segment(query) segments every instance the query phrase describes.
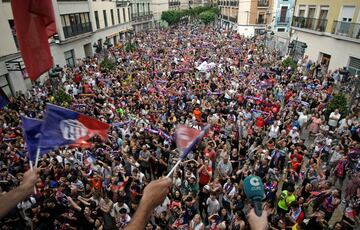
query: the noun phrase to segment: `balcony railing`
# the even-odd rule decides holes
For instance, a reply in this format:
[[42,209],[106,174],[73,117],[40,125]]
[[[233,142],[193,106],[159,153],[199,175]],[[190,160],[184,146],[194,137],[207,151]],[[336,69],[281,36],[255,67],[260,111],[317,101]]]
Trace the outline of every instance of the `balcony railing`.
[[233,17],[230,16],[229,15],[228,20],[232,22],[237,23],[237,17]]
[[266,19],[263,19],[259,18],[256,20],[256,24],[261,25],[265,25],[266,23]]
[[332,34],[343,36],[347,37],[352,38],[360,39],[360,23],[355,23],[339,21],[334,21],[332,30]]
[[285,25],[289,24],[290,20],[290,18],[288,17],[279,17],[277,20],[277,24],[280,25]]
[[130,18],[134,21],[143,21],[150,20],[153,16],[152,12],[150,11],[148,12],[143,12],[135,13],[131,14],[132,17]]
[[260,7],[268,7],[269,5],[269,0],[258,0],[258,2],[257,6]]
[[65,38],[67,38],[78,35],[89,32],[93,31],[92,30],[91,23],[89,22],[87,23],[77,24],[68,26],[64,26],[63,29]]
[[128,5],[129,1],[123,0],[125,1],[116,1],[116,7],[126,7]]
[[293,17],[292,24],[293,27],[295,27],[312,30],[320,32],[324,32],[326,29],[327,24],[328,20],[326,19],[307,18],[303,17]]
[[176,1],[174,2],[169,2],[169,6],[180,6],[180,1]]
[[229,6],[238,7],[239,6],[239,2],[237,1],[230,1],[229,4]]

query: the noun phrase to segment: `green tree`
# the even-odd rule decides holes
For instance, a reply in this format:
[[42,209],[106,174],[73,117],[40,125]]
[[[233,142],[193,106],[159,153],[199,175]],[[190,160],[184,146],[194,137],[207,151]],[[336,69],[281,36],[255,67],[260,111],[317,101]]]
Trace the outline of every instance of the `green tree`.
[[134,52],[136,49],[135,45],[133,43],[129,42],[128,41],[125,45],[124,50],[125,48],[125,52]]
[[207,11],[205,11],[199,14],[199,19],[206,25],[207,25],[212,22],[216,19],[216,15],[213,11],[209,10]]
[[101,63],[100,64],[100,71],[104,73],[106,73],[112,70],[113,68],[114,70],[115,64],[113,60],[108,58],[109,57],[105,57]]
[[56,102],[61,105],[67,107],[72,101],[72,97],[63,90],[59,90],[55,93],[54,97]]
[[335,109],[338,109],[340,114],[341,114],[341,117],[345,117],[347,114],[348,110],[347,103],[347,99],[345,95],[341,93],[334,95],[327,105],[326,110],[325,116],[327,117],[329,116],[331,112],[335,111]]
[[170,11],[166,11],[162,12],[161,19],[165,21],[170,25],[174,25],[180,21],[181,15],[180,11],[172,10]]
[[295,70],[297,66],[297,65],[293,60],[291,57],[287,57],[289,58],[284,59],[282,63],[283,66],[287,68],[288,67],[290,66],[292,70]]

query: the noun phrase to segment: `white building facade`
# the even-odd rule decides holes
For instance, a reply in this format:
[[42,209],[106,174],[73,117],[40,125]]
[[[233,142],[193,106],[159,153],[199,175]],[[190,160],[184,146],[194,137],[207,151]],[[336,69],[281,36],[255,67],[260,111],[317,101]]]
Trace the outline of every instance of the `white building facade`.
[[63,0],[53,0],[53,4],[57,29],[59,40],[51,44],[51,49],[54,60],[54,64],[58,64],[61,66],[71,66],[75,64],[76,60],[93,55],[96,51],[100,51],[100,47],[115,45],[120,42],[125,40],[128,35],[132,30],[131,18],[130,14],[129,1],[105,1],[97,0],[93,1],[79,0],[75,1]]
[[[110,46],[126,40],[133,32],[131,17],[130,1],[78,0],[52,0],[54,10],[57,32],[58,36],[54,39],[50,39],[50,46],[53,59],[54,65],[65,66],[71,66],[76,64],[76,60],[93,55],[96,51],[99,52],[101,47]],[[0,29],[2,33],[0,43],[0,86],[9,95],[13,95],[19,91],[23,92],[32,86],[31,80],[27,77],[26,70],[17,45],[16,35],[10,1],[6,0],[0,1]]]
[[360,2],[348,0],[346,2],[331,0],[328,5],[317,4],[314,2],[303,0],[296,3],[295,14],[292,20],[291,42],[295,45],[289,50],[289,54],[296,58],[301,58],[306,54],[310,60],[316,61],[323,65],[329,70],[334,70],[343,67],[347,67],[351,73],[360,75]]

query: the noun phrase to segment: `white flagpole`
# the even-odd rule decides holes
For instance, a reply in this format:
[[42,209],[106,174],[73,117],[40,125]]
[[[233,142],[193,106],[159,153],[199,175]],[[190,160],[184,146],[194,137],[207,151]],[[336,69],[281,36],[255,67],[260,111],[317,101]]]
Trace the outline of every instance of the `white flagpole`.
[[37,149],[35,161],[34,167],[36,168],[38,165],[39,158],[40,152],[40,147],[37,148]]
[[179,159],[176,163],[172,168],[168,174],[166,176],[167,178],[170,177],[175,170],[181,162],[182,160],[182,158],[179,158]]
[[[29,163],[31,171],[33,171],[33,163],[30,159]],[[36,186],[34,186],[34,194],[36,194]]]
[[170,171],[167,175],[166,177],[170,177],[175,170],[179,165],[183,159],[187,156],[189,152],[191,152],[194,147],[200,140],[210,128],[211,126],[212,125],[207,125],[198,135],[188,147],[183,151],[182,155]]

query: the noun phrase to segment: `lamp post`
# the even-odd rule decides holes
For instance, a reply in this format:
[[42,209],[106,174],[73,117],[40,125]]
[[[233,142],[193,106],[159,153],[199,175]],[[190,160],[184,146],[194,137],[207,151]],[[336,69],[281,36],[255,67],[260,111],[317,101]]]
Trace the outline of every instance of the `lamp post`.
[[288,49],[288,55],[291,56],[293,52],[295,45],[294,39],[293,42],[292,40],[290,44],[289,42]]
[[51,69],[48,73],[50,80],[52,88],[52,92],[54,95],[56,88],[57,90],[57,86],[59,86],[58,82],[60,75],[60,74],[63,70],[63,68],[62,68],[58,65],[55,66],[55,67]]

